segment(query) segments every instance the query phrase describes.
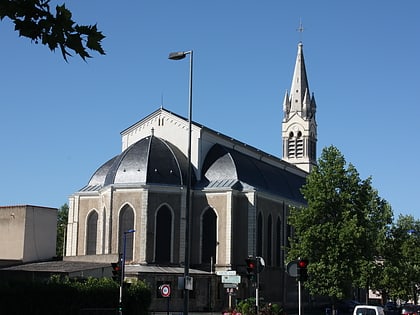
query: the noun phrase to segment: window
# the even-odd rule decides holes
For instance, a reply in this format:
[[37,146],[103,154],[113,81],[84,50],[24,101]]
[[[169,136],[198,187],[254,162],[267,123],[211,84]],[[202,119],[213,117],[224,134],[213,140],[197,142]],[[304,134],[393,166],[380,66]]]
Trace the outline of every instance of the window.
[[262,216],[261,211],[258,215],[257,222],[257,256],[263,257],[263,227]]
[[156,219],[155,242],[155,262],[160,263],[171,263],[171,255],[172,233],[172,214],[170,210],[167,206],[162,206],[157,212]]
[[97,239],[97,232],[98,214],[96,211],[92,211],[88,216],[87,221],[86,245],[86,255],[95,255],[96,253]]
[[[119,253],[123,253],[124,249],[124,232],[129,230],[134,229],[134,213],[133,209],[126,204],[120,212],[119,219]],[[133,239],[134,233],[128,233],[126,236],[126,260],[128,261],[133,260]]]
[[212,208],[208,208],[204,213],[202,217],[202,242],[201,247],[202,251],[201,256],[201,263],[211,263],[212,258],[214,262],[216,260],[217,238],[217,216],[215,212]]
[[276,262],[276,266],[280,267],[282,265],[281,262],[281,246],[282,248],[281,239],[281,222],[280,218],[277,218],[276,227],[276,239],[275,248],[275,252],[276,258],[275,256]]
[[271,213],[268,218],[267,229],[267,265],[270,266],[272,265],[272,218]]

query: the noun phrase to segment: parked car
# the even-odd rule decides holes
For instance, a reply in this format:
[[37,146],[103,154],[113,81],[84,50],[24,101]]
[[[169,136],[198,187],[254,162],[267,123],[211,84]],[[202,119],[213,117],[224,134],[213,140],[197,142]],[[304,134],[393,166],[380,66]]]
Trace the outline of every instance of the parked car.
[[355,307],[355,306],[360,305],[360,302],[352,300],[343,300],[336,303],[336,309],[338,310],[338,314],[341,315],[350,315],[352,314]]
[[385,303],[384,308],[385,315],[400,315],[400,309],[396,303],[392,301],[388,301],[390,302]]
[[420,306],[418,305],[408,304],[406,304],[401,306],[401,310],[400,314],[403,315],[420,315]]
[[380,306],[366,305],[358,305],[354,307],[353,315],[384,315],[384,308]]

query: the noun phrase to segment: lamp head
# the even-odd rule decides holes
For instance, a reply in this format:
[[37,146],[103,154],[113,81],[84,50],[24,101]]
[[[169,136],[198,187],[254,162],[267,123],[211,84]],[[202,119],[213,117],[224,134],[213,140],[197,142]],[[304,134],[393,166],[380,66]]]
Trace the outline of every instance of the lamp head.
[[168,59],[175,60],[180,60],[185,58],[187,54],[186,52],[181,51],[179,52],[171,52],[169,55]]

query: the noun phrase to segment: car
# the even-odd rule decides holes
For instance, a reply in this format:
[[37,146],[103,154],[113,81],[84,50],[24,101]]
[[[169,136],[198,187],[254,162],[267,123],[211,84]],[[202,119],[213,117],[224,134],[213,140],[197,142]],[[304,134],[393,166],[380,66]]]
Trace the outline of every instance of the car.
[[341,300],[336,303],[336,309],[338,310],[338,314],[343,315],[350,315],[352,314],[355,307],[356,306],[361,304],[360,302],[353,300]]
[[400,315],[400,309],[396,303],[392,301],[387,301],[389,302],[385,303],[384,308],[385,315]]
[[356,305],[353,311],[353,315],[385,315],[384,310],[384,308],[380,306],[366,305]]
[[403,315],[420,315],[420,306],[418,305],[408,304],[406,304],[401,306],[401,310],[400,314]]

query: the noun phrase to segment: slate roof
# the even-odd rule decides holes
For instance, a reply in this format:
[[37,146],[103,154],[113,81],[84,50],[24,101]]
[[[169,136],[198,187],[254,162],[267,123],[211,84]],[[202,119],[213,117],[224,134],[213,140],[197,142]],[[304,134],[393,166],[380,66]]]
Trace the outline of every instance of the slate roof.
[[15,271],[38,272],[65,273],[71,273],[86,270],[90,270],[107,267],[111,267],[109,263],[96,263],[92,262],[70,261],[47,261],[45,262],[41,262],[31,263],[19,265],[3,268],[0,270],[9,271]]
[[[300,203],[307,204],[300,191],[305,182],[305,178],[302,172],[292,172],[286,169],[295,167],[283,161],[278,161],[285,163],[285,167],[275,166],[256,158],[216,143],[209,151],[205,158],[201,172],[201,179],[198,183],[194,172],[191,172],[193,189],[207,189],[228,188],[240,191],[249,190],[255,190],[277,195]],[[88,184],[79,191],[84,192],[97,191],[106,186],[116,184],[131,184],[139,185],[152,184],[182,186],[186,184],[187,164],[187,157],[173,144],[161,138],[151,135],[134,143],[120,154],[111,159],[98,168],[91,178]],[[262,155],[266,156],[258,150],[254,149]]]
[[240,190],[247,189],[253,189],[275,194],[289,199],[305,203],[305,201],[299,189],[305,184],[305,178],[244,154],[235,150],[216,144],[211,149],[208,153],[203,166],[202,179],[199,184],[203,188],[208,188],[229,187]]
[[[87,186],[83,187],[80,191],[93,191],[114,184],[154,184],[182,186],[186,182],[187,164],[187,159],[183,153],[174,145],[154,135],[143,138],[129,147],[120,154],[111,159],[97,169],[91,178]],[[195,175],[191,173],[192,179],[192,184],[196,182]]]

